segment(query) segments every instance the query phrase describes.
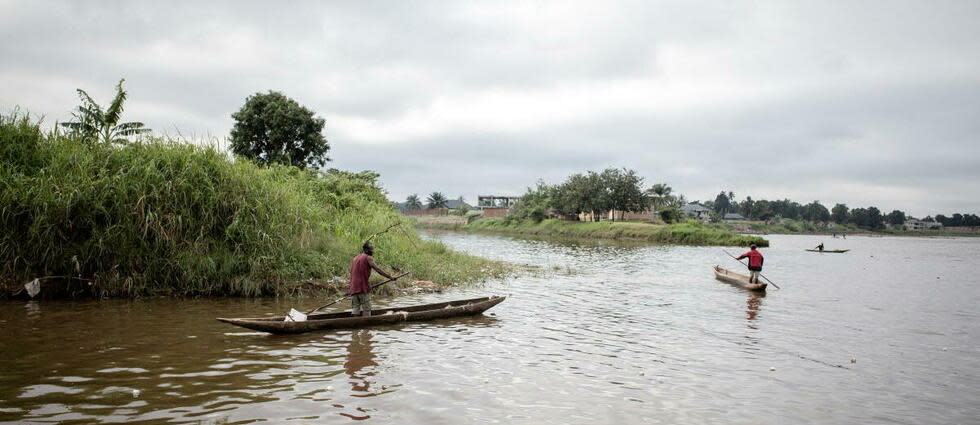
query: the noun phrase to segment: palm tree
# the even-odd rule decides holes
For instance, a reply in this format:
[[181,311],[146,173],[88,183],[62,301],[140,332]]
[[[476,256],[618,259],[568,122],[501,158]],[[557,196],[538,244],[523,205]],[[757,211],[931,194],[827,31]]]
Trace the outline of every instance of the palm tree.
[[432,192],[427,199],[427,206],[429,209],[442,208],[448,208],[447,201],[448,201],[444,194],[440,192]]
[[422,204],[417,194],[412,194],[407,197],[406,202],[406,208],[410,210],[418,210],[422,209]]
[[140,122],[133,122],[119,123],[123,109],[123,104],[127,97],[127,93],[122,86],[125,79],[121,79],[116,87],[116,94],[108,109],[104,110],[83,89],[76,89],[82,102],[73,115],[77,121],[60,124],[75,133],[87,139],[95,139],[105,143],[127,143],[125,137],[147,133],[151,131]]
[[646,195],[650,197],[651,200],[651,204],[655,210],[659,210],[666,206],[670,203],[672,196],[672,188],[664,183],[659,183],[654,185],[646,191]]

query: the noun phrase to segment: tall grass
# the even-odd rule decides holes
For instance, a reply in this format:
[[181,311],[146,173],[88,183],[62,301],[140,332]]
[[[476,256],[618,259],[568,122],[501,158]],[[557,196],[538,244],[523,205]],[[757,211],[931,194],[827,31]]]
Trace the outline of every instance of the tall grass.
[[[358,253],[363,240],[390,225],[407,220],[393,209],[373,181],[347,173],[320,174],[286,166],[259,167],[247,161],[234,161],[216,149],[163,140],[148,140],[119,147],[42,131],[25,113],[0,116],[0,281],[9,293],[35,277],[56,277],[44,280],[41,286],[66,293],[102,296],[178,295],[268,295],[289,293],[299,280],[347,277],[350,258]],[[441,244],[422,240],[407,222],[375,239],[377,262],[414,272],[411,277],[447,284],[481,279],[504,271],[503,265],[451,251]]]
[[[738,234],[719,226],[691,222],[663,225],[629,222],[575,222],[553,219],[544,220],[540,222],[511,220],[503,218],[488,218],[474,221],[465,225],[454,225],[450,230],[466,230],[485,231],[523,235],[600,239],[620,239],[672,244],[744,246],[753,243],[763,246],[768,246],[768,241],[759,237]],[[422,227],[431,227],[422,223]]]

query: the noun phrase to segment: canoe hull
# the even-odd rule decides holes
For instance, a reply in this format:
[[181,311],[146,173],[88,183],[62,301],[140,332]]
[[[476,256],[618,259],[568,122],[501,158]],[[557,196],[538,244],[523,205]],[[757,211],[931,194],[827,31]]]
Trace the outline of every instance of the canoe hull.
[[748,276],[716,266],[714,268],[715,275],[717,280],[737,286],[750,291],[762,292],[766,291],[767,283],[749,283],[749,276]]
[[846,250],[823,250],[807,249],[805,250],[809,252],[828,253],[845,253],[849,251],[850,250],[844,249]]
[[349,329],[416,321],[423,321],[480,314],[503,301],[507,297],[494,296],[414,306],[372,310],[372,316],[353,316],[348,312],[315,314],[309,315],[307,320],[302,322],[286,322],[284,316],[264,318],[220,318],[216,320],[249,329],[276,334],[294,334],[320,330],[337,329]]

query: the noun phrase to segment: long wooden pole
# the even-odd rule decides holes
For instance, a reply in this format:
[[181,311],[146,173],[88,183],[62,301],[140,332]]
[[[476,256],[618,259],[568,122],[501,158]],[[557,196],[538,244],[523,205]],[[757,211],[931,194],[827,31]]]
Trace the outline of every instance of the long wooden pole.
[[[306,312],[307,315],[311,314],[326,307],[330,306],[339,302],[351,296],[350,294],[340,298],[322,306],[313,309]],[[409,274],[409,271],[395,277],[379,283],[372,286],[372,290],[385,284],[396,280],[404,276]]]
[[[769,282],[771,284],[778,289],[782,289],[780,287],[765,276],[760,272],[759,275]],[[733,255],[728,252],[729,251],[723,250],[725,253],[737,261],[744,265],[746,265],[746,264]]]

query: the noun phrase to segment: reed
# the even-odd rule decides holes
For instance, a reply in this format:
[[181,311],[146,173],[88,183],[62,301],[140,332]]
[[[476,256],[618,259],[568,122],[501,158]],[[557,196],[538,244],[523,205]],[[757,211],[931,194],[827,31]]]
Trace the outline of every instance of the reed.
[[505,265],[452,251],[440,243],[423,241],[406,220],[392,208],[372,179],[349,173],[319,173],[288,166],[259,167],[245,160],[233,160],[218,149],[159,139],[147,139],[121,146],[105,144],[42,130],[27,114],[15,113],[0,116],[0,282],[9,294],[36,277],[57,277],[42,281],[48,293],[97,296],[192,295],[260,296],[289,294],[300,280],[346,278],[350,259],[370,235],[394,223],[406,223],[375,239],[377,262],[411,271],[413,278],[451,284],[472,281],[506,273]]

